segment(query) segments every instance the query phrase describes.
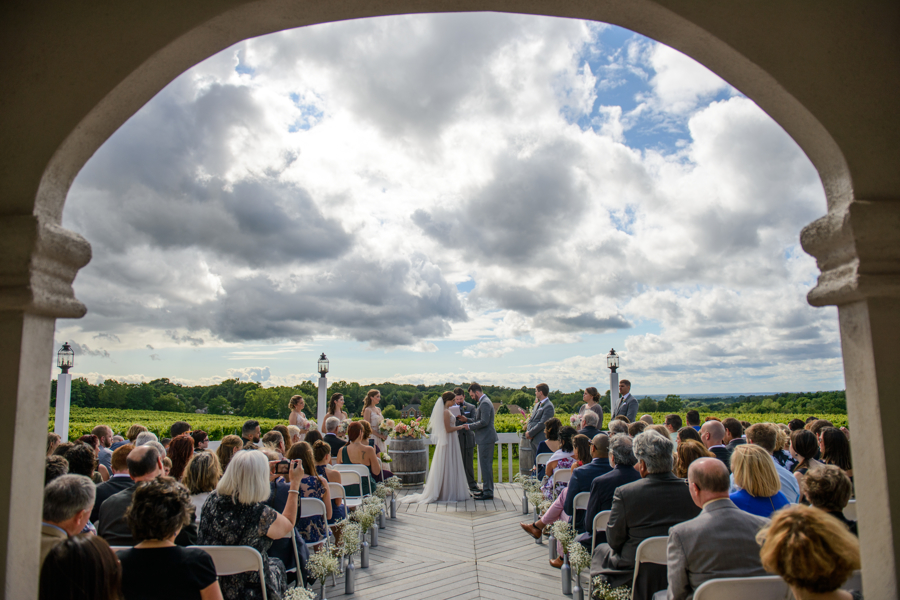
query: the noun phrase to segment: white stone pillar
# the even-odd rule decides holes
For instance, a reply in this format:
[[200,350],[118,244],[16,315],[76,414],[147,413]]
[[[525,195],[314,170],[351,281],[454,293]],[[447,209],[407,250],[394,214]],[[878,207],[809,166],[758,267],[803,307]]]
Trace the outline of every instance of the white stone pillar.
[[618,372],[610,371],[610,391],[611,407],[610,420],[612,420],[612,416],[616,413],[620,400],[618,386]]
[[55,433],[61,437],[61,442],[68,442],[69,422],[71,387],[71,374],[67,373],[60,373],[58,377],[56,397],[55,422]]
[[327,377],[320,377],[318,381],[317,417],[317,421],[319,426],[319,430],[324,434],[324,420],[327,409]]

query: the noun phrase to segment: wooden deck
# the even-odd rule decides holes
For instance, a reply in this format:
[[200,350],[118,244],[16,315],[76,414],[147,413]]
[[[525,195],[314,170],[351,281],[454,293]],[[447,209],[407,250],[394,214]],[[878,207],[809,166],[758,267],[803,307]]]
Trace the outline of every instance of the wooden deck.
[[[379,531],[379,547],[370,550],[370,568],[357,570],[356,593],[349,597],[365,600],[388,599],[474,600],[479,599],[503,600],[562,598],[560,571],[549,566],[549,553],[546,541],[539,545],[518,526],[519,522],[532,518],[521,515],[521,487],[514,484],[495,484],[495,500],[425,505],[398,505],[397,519],[388,519],[386,528]],[[336,586],[326,586],[326,598],[344,597],[344,581],[338,577]],[[415,493],[422,488],[411,488],[397,493],[401,495]],[[582,585],[587,586],[587,571],[582,576]],[[358,555],[353,559],[358,567]]]

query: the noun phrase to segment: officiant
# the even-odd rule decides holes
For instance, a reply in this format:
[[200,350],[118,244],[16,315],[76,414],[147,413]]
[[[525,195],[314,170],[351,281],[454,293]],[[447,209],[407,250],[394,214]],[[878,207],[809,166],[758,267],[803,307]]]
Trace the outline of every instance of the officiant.
[[[477,482],[474,470],[474,459],[475,441],[474,432],[464,428],[459,430],[457,433],[460,445],[464,469],[468,485],[470,491],[474,491],[478,490]],[[453,390],[456,404],[459,408],[460,414],[456,419],[456,425],[459,426],[471,420],[474,415],[475,407],[474,405],[465,401],[465,392],[460,386]]]

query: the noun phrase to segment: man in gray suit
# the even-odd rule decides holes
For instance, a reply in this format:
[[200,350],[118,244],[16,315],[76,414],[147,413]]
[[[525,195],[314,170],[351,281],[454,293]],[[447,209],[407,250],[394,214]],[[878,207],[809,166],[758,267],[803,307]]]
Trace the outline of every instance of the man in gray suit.
[[627,417],[630,423],[636,422],[638,408],[638,401],[630,393],[631,383],[628,379],[624,379],[619,382],[619,388],[620,400],[618,405],[611,418],[613,419],[618,416],[623,415]]
[[536,397],[536,404],[526,425],[526,430],[525,437],[530,440],[530,444],[532,449],[532,456],[537,457],[537,450],[540,443],[546,439],[544,431],[544,426],[547,421],[555,415],[555,408],[548,398],[549,394],[549,386],[545,383],[541,383],[536,386],[535,399]]
[[478,459],[483,481],[482,490],[474,493],[476,499],[487,500],[493,499],[493,470],[494,446],[499,439],[494,424],[494,408],[489,398],[484,394],[480,385],[472,382],[468,389],[471,398],[477,401],[477,406],[475,410],[475,420],[467,424],[467,428],[474,432],[475,443],[478,449]]
[[760,576],[767,575],[760,562],[760,548],[756,541],[757,532],[768,523],[768,519],[750,514],[736,507],[729,497],[729,473],[723,462],[715,458],[701,458],[691,463],[688,473],[688,485],[693,502],[702,509],[701,514],[695,518],[672,527],[669,533],[667,548],[667,564],[668,590],[655,593],[654,600],[691,600],[697,587],[709,579]]
[[[474,465],[475,437],[473,432],[468,429],[464,428],[457,431],[463,462],[464,470],[470,491],[478,491],[477,482],[474,471]],[[467,423],[470,417],[474,417],[476,407],[472,404],[464,401],[465,393],[462,388],[458,387],[454,389],[455,401],[460,410],[460,416],[456,420],[457,426]]]

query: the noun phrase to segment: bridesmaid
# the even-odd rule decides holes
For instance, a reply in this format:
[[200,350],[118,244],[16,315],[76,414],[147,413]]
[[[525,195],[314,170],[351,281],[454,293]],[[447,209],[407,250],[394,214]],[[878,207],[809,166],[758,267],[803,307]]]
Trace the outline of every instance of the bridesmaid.
[[335,417],[342,421],[346,420],[349,418],[346,412],[343,411],[345,400],[342,394],[338,393],[334,393],[331,398],[327,412],[325,416],[326,420],[331,417]]
[[377,405],[381,399],[380,390],[373,389],[368,392],[364,402],[364,407],[362,415],[363,419],[369,423],[372,429],[372,438],[375,442],[375,447],[378,452],[384,452],[386,449],[384,442],[388,437],[380,433],[379,427],[383,420],[381,409]]
[[291,412],[289,418],[289,424],[297,427],[301,433],[301,439],[303,439],[310,428],[309,423],[302,411],[305,405],[304,398],[300,395],[295,395],[290,398],[289,405]]

